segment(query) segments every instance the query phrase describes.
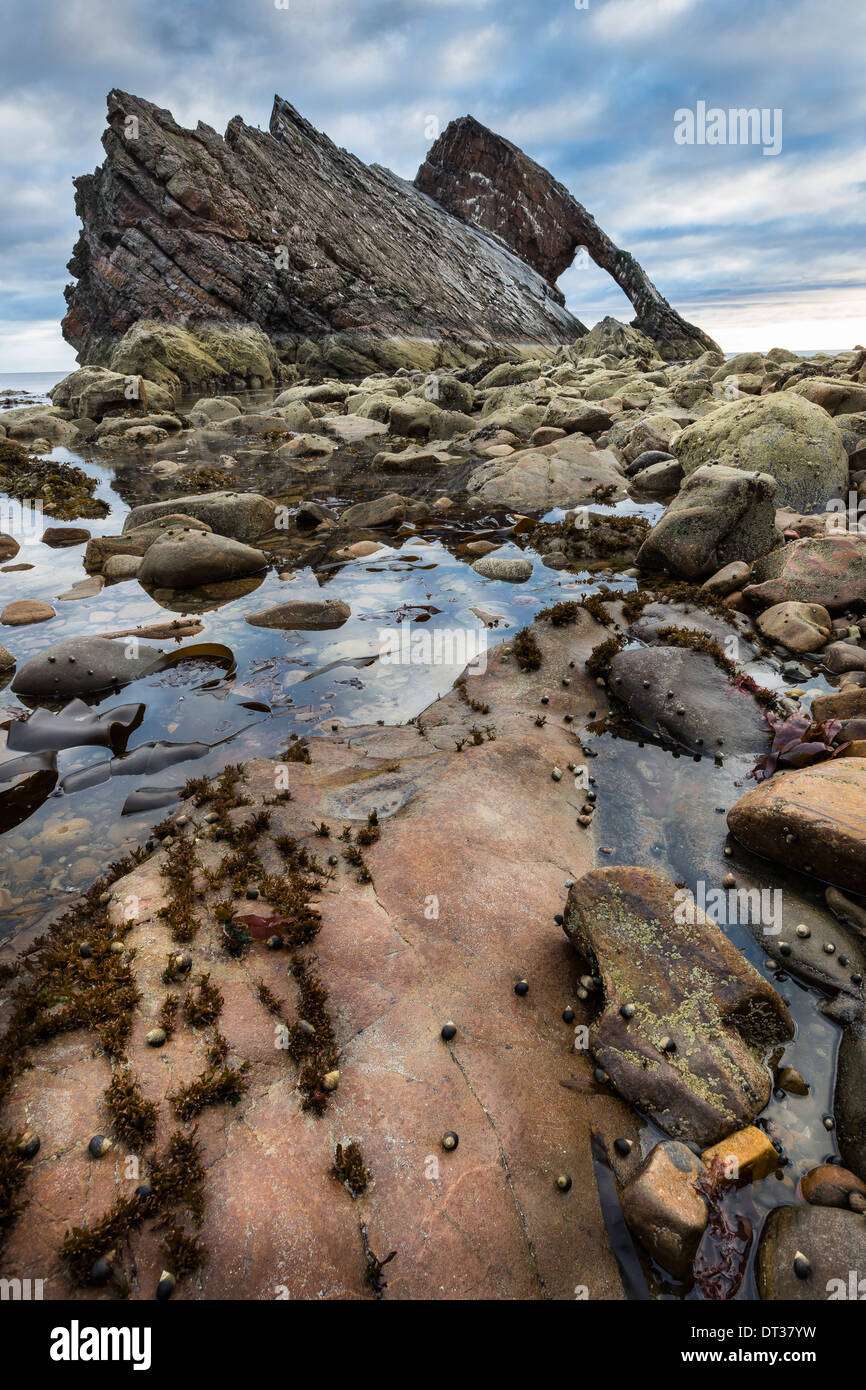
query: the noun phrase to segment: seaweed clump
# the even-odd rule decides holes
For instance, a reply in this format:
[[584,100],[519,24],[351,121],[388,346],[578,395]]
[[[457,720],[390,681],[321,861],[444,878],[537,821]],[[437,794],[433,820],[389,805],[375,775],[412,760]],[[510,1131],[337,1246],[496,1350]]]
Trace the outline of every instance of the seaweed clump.
[[327,1009],[328,993],[318,976],[304,961],[295,961],[289,971],[297,983],[299,1020],[290,1030],[287,1050],[300,1069],[299,1086],[302,1096],[302,1109],[310,1109],[319,1115],[324,1114],[329,1094],[323,1084],[325,1075],[336,1068],[339,1057],[332,1021]]
[[194,1081],[178,1088],[168,1099],[179,1119],[187,1123],[209,1106],[225,1103],[236,1106],[247,1089],[246,1073],[250,1070],[250,1062],[244,1061],[236,1067],[227,1064],[218,1069],[212,1065]]
[[585,663],[586,668],[589,673],[596,676],[605,675],[609,669],[612,660],[622,648],[625,640],[621,637],[610,637],[599,644],[593,649]]
[[129,1067],[120,1069],[115,1073],[105,1094],[106,1104],[113,1121],[115,1132],[120,1140],[131,1150],[138,1150],[153,1142],[156,1133],[157,1109],[156,1104],[144,1098],[140,1087]]
[[526,671],[536,670],[541,667],[543,659],[541,649],[533,632],[529,629],[525,629],[517,634],[512,643],[512,650],[521,670]]
[[27,1203],[20,1194],[27,1176],[27,1165],[17,1152],[16,1139],[9,1131],[3,1129],[0,1133],[0,1249],[6,1233]]
[[352,1141],[344,1147],[338,1143],[335,1150],[335,1159],[332,1170],[333,1174],[348,1190],[354,1199],[365,1193],[371,1179],[371,1175],[365,1164],[360,1147],[356,1142]]
[[[90,1227],[74,1227],[65,1234],[59,1253],[72,1283],[80,1286],[88,1284],[95,1261],[103,1258],[118,1262],[118,1250],[131,1234],[149,1220],[165,1228],[174,1209],[180,1208],[187,1212],[196,1230],[201,1227],[204,1217],[204,1194],[205,1172],[201,1159],[201,1148],[194,1131],[188,1135],[179,1130],[171,1134],[164,1153],[154,1158],[147,1181],[131,1196],[117,1198],[108,1212]],[[119,1274],[117,1279],[123,1291],[125,1281]],[[174,1271],[179,1278],[182,1272]]]
[[98,479],[92,478],[81,468],[60,462],[39,458],[29,453],[15,441],[4,438],[0,442],[0,491],[19,501],[40,501],[45,512],[57,519],[92,518],[96,519],[106,517],[109,512],[109,504],[95,496]]

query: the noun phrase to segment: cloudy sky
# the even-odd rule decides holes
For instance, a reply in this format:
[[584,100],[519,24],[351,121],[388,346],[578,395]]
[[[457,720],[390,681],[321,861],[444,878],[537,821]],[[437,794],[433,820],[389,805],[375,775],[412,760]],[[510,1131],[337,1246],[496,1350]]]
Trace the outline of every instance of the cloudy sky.
[[[431,140],[428,131],[467,111],[520,145],[573,191],[617,243],[632,251],[671,303],[732,351],[781,345],[799,349],[835,348],[866,341],[866,158],[864,154],[866,5],[860,0],[392,0],[22,0],[3,0],[0,94],[0,371],[71,368],[75,356],[59,335],[67,263],[77,232],[71,178],[100,163],[106,92],[116,86],[167,107],[186,126],[201,119],[222,131],[233,114],[266,128],[275,91],[353,153],[412,178]],[[765,156],[761,145],[677,143],[675,112],[708,108],[752,107],[782,112],[782,152]],[[560,281],[572,310],[589,325],[607,313],[630,319],[631,306],[602,271],[574,267]]]

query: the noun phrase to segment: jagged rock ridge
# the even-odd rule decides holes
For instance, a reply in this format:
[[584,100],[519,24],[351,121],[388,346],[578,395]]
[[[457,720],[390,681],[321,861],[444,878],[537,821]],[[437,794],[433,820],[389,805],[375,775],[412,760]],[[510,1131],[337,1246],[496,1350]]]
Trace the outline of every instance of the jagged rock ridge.
[[616,247],[590,214],[553,176],[511,143],[469,116],[452,121],[432,146],[415,179],[416,186],[470,224],[490,230],[552,284],[572,263],[578,248],[585,247],[592,259],[618,283],[637,311],[632,325],[650,337],[667,357],[691,357],[719,346],[698,328],[688,323],[671,307],[630,254]]
[[585,332],[540,275],[491,235],[452,216],[408,182],[381,167],[365,165],[306,122],[288,102],[276,97],[268,134],[234,117],[223,136],[200,122],[194,131],[181,128],[168,111],[117,90],[109,93],[104,165],[76,181],[76,208],[84,226],[68,267],[78,281],[68,289],[63,331],[83,362],[106,363],[121,336],[139,321],[186,322],[210,320],[252,323],[264,330],[289,357],[299,341],[336,333],[565,344]]

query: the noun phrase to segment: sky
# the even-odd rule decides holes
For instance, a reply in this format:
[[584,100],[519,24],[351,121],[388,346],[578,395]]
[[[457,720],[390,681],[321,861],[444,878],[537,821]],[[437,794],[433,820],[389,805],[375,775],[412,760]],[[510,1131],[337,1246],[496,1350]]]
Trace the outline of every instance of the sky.
[[[381,0],[3,0],[0,63],[0,372],[71,369],[76,359],[59,331],[68,260],[78,233],[71,179],[101,163],[106,93],[115,86],[169,108],[183,126],[202,120],[222,132],[233,114],[266,129],[275,92],[352,153],[412,179],[435,135],[452,119],[468,113],[524,148],[573,192],[617,244],[632,252],[669,302],[731,352],[784,346],[802,351],[866,344],[866,119],[866,4],[859,0]],[[572,312],[589,326],[608,313],[628,321],[634,311],[610,278],[591,264],[569,268],[559,282]],[[765,143],[739,143],[710,113],[749,107],[768,113]],[[699,141],[709,113],[713,143]]]

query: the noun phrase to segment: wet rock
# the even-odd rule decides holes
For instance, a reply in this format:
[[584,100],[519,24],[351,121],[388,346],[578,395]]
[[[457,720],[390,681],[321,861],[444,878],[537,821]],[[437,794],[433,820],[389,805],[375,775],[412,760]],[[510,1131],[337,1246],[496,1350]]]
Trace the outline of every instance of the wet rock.
[[15,666],[16,658],[4,647],[0,644],[0,671],[5,671],[10,669]]
[[503,458],[492,459],[476,468],[469,477],[466,490],[476,502],[491,506],[506,506],[543,512],[553,507],[569,507],[594,500],[616,501],[625,498],[625,481],[618,461],[610,450],[597,450],[588,441],[575,439],[544,446],[540,449],[524,449]]
[[849,1200],[852,1192],[866,1197],[866,1183],[848,1170],[836,1164],[822,1164],[806,1173],[800,1181],[800,1190],[803,1197],[810,1205],[849,1209]]
[[513,583],[525,582],[532,574],[532,561],[525,557],[492,555],[486,555],[473,562],[472,567],[475,572],[485,578]]
[[680,1280],[687,1276],[708,1220],[707,1204],[694,1185],[707,1174],[700,1158],[684,1143],[670,1140],[658,1144],[653,1148],[638,1172],[622,1189],[620,1199],[626,1222],[632,1233],[662,1268]]
[[334,512],[322,505],[313,501],[305,501],[300,504],[295,515],[295,522],[299,529],[310,529],[319,525],[323,522],[335,522],[337,518]]
[[[762,1231],[756,1259],[755,1274],[761,1298],[767,1300],[818,1300],[860,1297],[859,1282],[866,1267],[866,1222],[856,1213],[807,1205],[778,1207],[770,1212]],[[854,1271],[854,1293],[849,1290],[849,1274]],[[795,1261],[804,1277],[799,1277],[795,1269]],[[805,1262],[797,1256],[805,1256]]]
[[751,1125],[728,1136],[718,1143],[703,1151],[701,1155],[704,1164],[727,1181],[740,1185],[761,1180],[779,1167],[779,1155],[767,1134],[756,1126]]
[[47,527],[43,532],[41,539],[43,543],[54,548],[61,548],[75,546],[89,541],[91,537],[90,531],[86,528],[70,526],[57,526],[55,527]]
[[103,366],[89,365],[76,370],[56,384],[48,393],[55,405],[69,410],[74,417],[84,417],[98,422],[113,409],[139,407],[170,413],[175,405],[173,392],[139,374],[112,371]]
[[174,513],[180,513],[205,523],[217,534],[241,542],[253,541],[273,529],[276,515],[275,504],[260,494],[225,491],[216,492],[176,498],[167,501],[140,505],[132,508],[125,520],[123,530],[124,535],[142,525]]
[[100,593],[104,585],[103,576],[96,575],[76,582],[68,589],[57,596],[57,602],[71,602],[80,601],[95,596]]
[[56,616],[56,611],[51,605],[39,600],[22,599],[12,601],[5,606],[0,614],[0,623],[9,626],[23,626],[48,621]]
[[757,616],[756,625],[761,633],[770,640],[779,643],[794,652],[814,652],[823,648],[832,634],[832,621],[826,609],[819,604],[790,601],[774,605]]
[[744,561],[735,561],[726,565],[702,583],[701,588],[720,597],[726,597],[741,589],[748,581],[750,573],[750,566]]
[[3,412],[4,426],[9,439],[29,444],[40,452],[44,452],[43,444],[69,446],[75,445],[79,433],[62,411],[49,406],[40,405],[20,407]]
[[388,432],[388,427],[386,423],[352,414],[320,417],[318,427],[325,430],[327,434],[341,443],[349,445],[359,443],[363,441]]
[[396,493],[390,493],[372,500],[359,502],[347,508],[340,514],[339,523],[340,528],[371,529],[398,526],[404,521],[422,515],[425,509],[423,505],[414,503],[408,498]]
[[334,557],[340,559],[351,559],[364,558],[377,553],[383,549],[382,544],[370,541],[361,541],[334,551]]
[[[570,888],[564,928],[580,956],[591,961],[602,981],[603,1007],[590,1028],[589,1049],[618,1091],[673,1137],[709,1145],[749,1123],[770,1098],[770,1078],[763,1063],[765,1048],[792,1035],[793,1027],[783,1002],[686,892],[652,869],[618,867],[590,872]],[[635,1005],[635,1016],[625,1019],[620,1011],[625,1004]]]
[[561,429],[567,434],[578,433],[588,435],[597,434],[610,428],[613,422],[610,414],[600,406],[590,402],[575,401],[560,397],[551,401],[547,408],[543,422],[543,426]]
[[812,703],[812,714],[814,719],[820,721],[830,718],[835,718],[843,721],[842,737],[846,739],[866,737],[866,688],[856,685],[852,685],[831,694],[814,696]]
[[782,542],[782,537],[775,527],[775,482],[769,475],[748,473],[712,463],[690,473],[665,514],[653,529],[638,554],[638,564],[643,568],[664,568],[676,575],[693,581],[713,574],[723,565],[738,560],[751,562]]
[[17,540],[9,534],[0,532],[0,562],[9,560],[15,557],[19,552],[20,546]]
[[750,692],[736,686],[708,653],[675,647],[656,646],[623,650],[613,657],[610,668],[610,689],[625,706],[634,720],[648,731],[668,738],[696,753],[711,754],[721,750],[735,756],[755,755],[766,747],[767,736],[760,708]]
[[630,473],[632,489],[652,497],[666,497],[677,492],[683,480],[683,468],[675,458],[670,458],[655,463],[639,471]]
[[828,500],[840,495],[847,483],[848,463],[842,437],[836,425],[821,408],[789,392],[779,392],[753,399],[742,400],[723,405],[687,427],[676,438],[672,446],[687,477],[699,467],[713,462],[748,472],[767,473],[777,480],[779,502],[804,513],[826,509]]
[[246,615],[246,622],[255,626],[291,630],[325,630],[338,628],[344,625],[351,615],[351,610],[348,604],[338,599],[321,600],[295,600],[280,604],[258,613]]
[[135,649],[126,642],[86,636],[69,638],[50,647],[24,664],[18,671],[11,688],[16,694],[47,699],[71,698],[125,684],[143,675],[151,669],[160,656],[159,649],[138,643]]
[[140,572],[142,560],[139,556],[118,554],[109,557],[103,567],[103,574],[106,580],[115,582],[129,580],[137,578]]
[[257,573],[266,567],[266,557],[262,551],[221,534],[190,532],[182,536],[168,535],[149,546],[141,562],[138,578],[142,585],[182,589],[233,580]]
[[866,1073],[866,1023],[861,1008],[859,1016],[844,1028],[839,1048],[833,1109],[840,1155],[843,1163],[862,1180],[866,1182],[866,1089],[863,1084],[863,1078]]
[[823,653],[823,664],[832,672],[839,674],[855,671],[866,671],[866,649],[848,642],[840,641],[831,643]]
[[335,451],[335,443],[321,435],[309,433],[301,433],[277,450],[276,456],[279,460],[290,462],[297,458],[328,459]]
[[646,450],[624,466],[625,476],[632,478],[639,473],[659,463],[665,463],[673,461],[675,456],[664,450]]
[[90,573],[101,572],[110,558],[116,556],[131,556],[142,557],[151,544],[160,539],[193,531],[211,532],[211,528],[204,523],[180,513],[170,512],[131,529],[119,536],[106,535],[93,538],[88,542],[84,557],[84,568]]
[[866,539],[852,535],[801,538],[757,560],[752,566],[751,583],[744,591],[747,598],[761,606],[796,601],[819,604],[832,612],[862,601],[866,596]]
[[745,794],[728,813],[728,828],[748,849],[773,861],[801,871],[805,870],[828,883],[860,893],[866,880],[866,762],[856,758],[840,758],[777,774]]
[[206,397],[198,399],[188,413],[191,424],[196,427],[233,418],[242,413],[241,401],[236,397],[224,396],[222,397]]

